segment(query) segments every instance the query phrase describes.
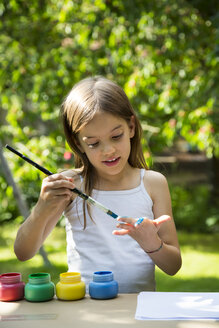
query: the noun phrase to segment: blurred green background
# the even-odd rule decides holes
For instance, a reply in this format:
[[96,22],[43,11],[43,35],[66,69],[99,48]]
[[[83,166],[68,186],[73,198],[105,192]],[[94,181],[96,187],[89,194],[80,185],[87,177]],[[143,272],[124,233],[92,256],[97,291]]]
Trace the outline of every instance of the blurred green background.
[[[14,255],[12,246],[17,230],[25,215],[21,211],[5,166],[8,165],[23,204],[28,212],[37,201],[44,175],[5,149],[3,145],[7,143],[53,172],[74,166],[74,159],[64,139],[59,117],[60,104],[75,83],[88,76],[103,75],[121,85],[127,94],[141,121],[144,132],[142,143],[146,160],[150,168],[161,171],[168,178],[172,199],[173,210],[183,254],[183,269],[174,277],[168,277],[157,270],[158,290],[219,290],[218,252],[219,216],[218,210],[219,190],[219,99],[219,3],[215,0],[178,0],[139,1],[101,0],[92,1],[42,0],[28,2],[23,0],[3,0],[0,4],[0,161],[0,272],[16,270],[26,274],[31,271],[51,270],[55,280],[60,272],[67,269],[65,257],[65,236],[62,220],[46,242],[45,249],[53,267],[44,266],[40,254],[25,263],[18,262]],[[195,263],[200,269],[194,268]]]

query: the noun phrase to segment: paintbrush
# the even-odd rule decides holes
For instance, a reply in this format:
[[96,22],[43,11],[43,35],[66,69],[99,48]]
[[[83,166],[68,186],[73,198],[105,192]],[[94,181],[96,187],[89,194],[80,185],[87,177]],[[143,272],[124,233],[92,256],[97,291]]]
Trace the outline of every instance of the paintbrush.
[[[107,214],[115,219],[117,219],[119,216],[113,212],[97,201],[91,197],[87,195],[80,190],[76,188],[74,188],[70,190],[75,193],[80,197],[86,201],[91,205],[93,205],[97,207]],[[47,175],[52,175],[53,173],[38,164],[22,154],[10,146],[9,145],[5,145],[5,147],[20,157],[24,160],[38,169]]]

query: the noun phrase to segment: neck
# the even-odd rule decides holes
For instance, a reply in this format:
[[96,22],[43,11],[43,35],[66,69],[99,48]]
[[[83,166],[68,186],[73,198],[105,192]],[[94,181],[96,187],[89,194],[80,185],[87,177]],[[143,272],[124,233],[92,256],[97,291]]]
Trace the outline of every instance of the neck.
[[140,179],[139,169],[131,167],[132,166],[128,165],[127,169],[115,175],[111,175],[97,174],[97,180],[95,184],[94,183],[94,188],[100,190],[122,190],[131,189],[136,187],[139,185]]

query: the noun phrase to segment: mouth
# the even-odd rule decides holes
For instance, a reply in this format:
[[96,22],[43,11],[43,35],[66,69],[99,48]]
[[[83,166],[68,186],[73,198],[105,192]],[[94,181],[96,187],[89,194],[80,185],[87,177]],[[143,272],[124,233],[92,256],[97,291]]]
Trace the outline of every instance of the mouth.
[[115,158],[109,159],[105,161],[101,161],[107,166],[114,166],[119,162],[120,158],[121,157],[119,157]]

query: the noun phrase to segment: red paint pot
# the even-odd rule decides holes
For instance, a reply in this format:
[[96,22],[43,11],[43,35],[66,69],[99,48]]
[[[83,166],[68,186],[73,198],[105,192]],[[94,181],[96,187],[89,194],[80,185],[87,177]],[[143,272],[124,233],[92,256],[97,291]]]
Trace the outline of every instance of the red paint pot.
[[0,275],[0,301],[14,301],[22,299],[24,296],[24,289],[25,283],[21,281],[21,274],[19,273],[5,273]]

